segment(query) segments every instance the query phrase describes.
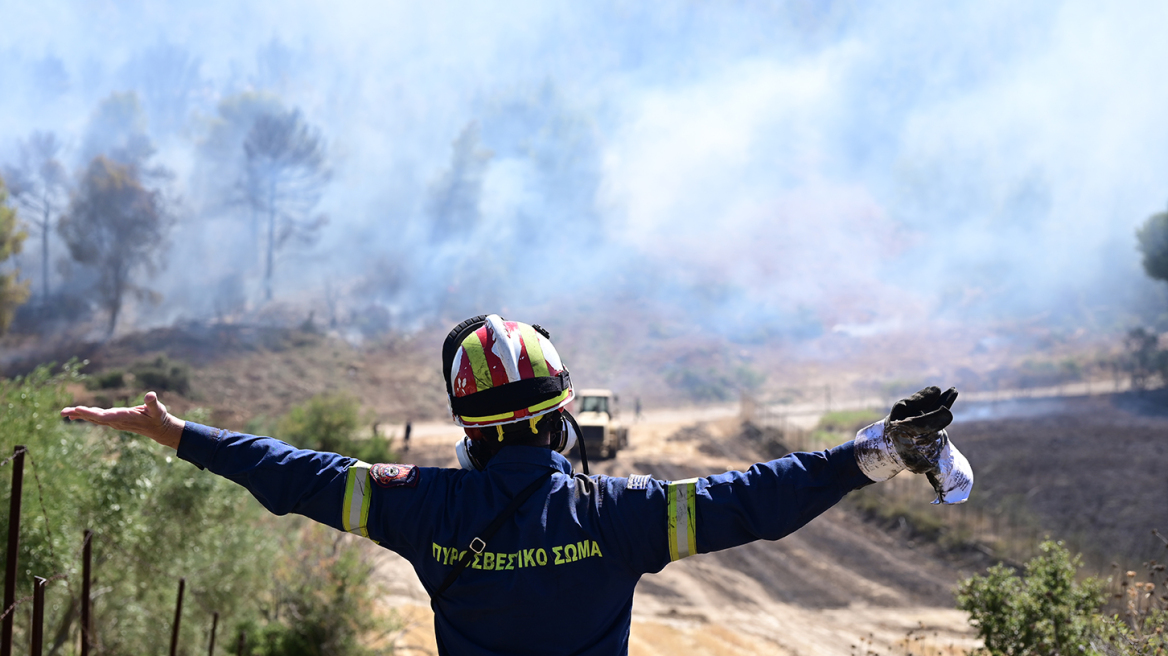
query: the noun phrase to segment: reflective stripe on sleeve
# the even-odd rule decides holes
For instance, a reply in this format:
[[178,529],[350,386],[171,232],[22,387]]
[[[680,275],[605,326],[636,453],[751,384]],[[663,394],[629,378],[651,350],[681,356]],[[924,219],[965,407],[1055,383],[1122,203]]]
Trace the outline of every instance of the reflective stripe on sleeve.
[[695,514],[696,478],[670,482],[666,487],[668,499],[668,536],[671,562],[696,554],[696,519]]
[[370,537],[366,528],[370,504],[370,479],[369,472],[371,465],[358,460],[348,468],[348,472],[342,512],[342,522],[345,531],[357,534],[363,537]]

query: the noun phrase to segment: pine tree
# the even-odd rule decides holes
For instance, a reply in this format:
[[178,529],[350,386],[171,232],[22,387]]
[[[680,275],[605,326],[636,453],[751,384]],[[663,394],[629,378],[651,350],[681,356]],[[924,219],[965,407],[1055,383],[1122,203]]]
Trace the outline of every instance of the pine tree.
[[98,156],[89,165],[67,212],[60,220],[59,230],[75,261],[93,267],[97,274],[97,294],[99,303],[109,314],[108,333],[112,335],[121,311],[125,294],[132,291],[147,297],[152,293],[135,282],[137,271],[152,273],[160,267],[159,255],[171,222],[158,191],[145,189],[135,168]]

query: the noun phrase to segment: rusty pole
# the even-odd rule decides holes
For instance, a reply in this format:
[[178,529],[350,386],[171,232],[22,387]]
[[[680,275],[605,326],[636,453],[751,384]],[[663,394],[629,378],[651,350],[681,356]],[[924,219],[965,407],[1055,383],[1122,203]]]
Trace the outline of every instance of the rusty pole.
[[26,448],[19,444],[14,450],[12,485],[10,501],[9,527],[3,608],[0,612],[8,612],[0,625],[0,656],[12,656],[13,621],[14,617],[13,606],[15,599],[18,554],[24,455]]
[[246,632],[241,630],[239,636],[237,648],[237,656],[244,656],[246,645]]
[[42,656],[43,652],[44,595],[47,579],[40,577],[34,577],[34,588],[32,618],[30,656]]
[[81,607],[81,622],[80,626],[81,638],[81,656],[88,656],[91,639],[91,583],[92,549],[92,530],[85,530],[83,536],[82,592]]
[[214,656],[214,650],[216,633],[217,625],[219,617],[219,613],[217,611],[213,613],[213,619],[210,636],[209,656]]
[[183,597],[185,586],[185,578],[180,578],[177,597],[175,616],[172,631],[172,637],[169,652],[170,656],[175,656],[177,647],[180,625]]

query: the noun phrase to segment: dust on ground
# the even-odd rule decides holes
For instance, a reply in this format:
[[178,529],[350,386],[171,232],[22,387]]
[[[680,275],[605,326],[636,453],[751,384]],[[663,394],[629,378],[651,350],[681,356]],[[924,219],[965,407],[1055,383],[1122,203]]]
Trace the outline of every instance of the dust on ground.
[[[879,652],[892,651],[913,631],[915,654],[931,647],[935,653],[963,653],[977,644],[964,612],[954,609],[951,589],[964,572],[934,555],[906,547],[904,542],[869,525],[848,509],[836,507],[780,542],[760,541],[718,553],[697,555],[669,565],[662,572],[643,577],[635,593],[629,653],[635,656],[674,654],[847,654],[873,648]],[[644,472],[666,480],[744,468],[760,460],[751,443],[740,435],[740,424],[729,408],[651,413],[630,428],[629,447],[612,459],[590,463],[592,472],[618,476]],[[398,654],[437,654],[428,599],[407,561],[389,552],[379,551],[378,570],[390,590],[385,602],[395,608],[407,625],[394,644]],[[452,447],[461,432],[448,423],[417,424],[405,461],[424,466],[456,466]]]

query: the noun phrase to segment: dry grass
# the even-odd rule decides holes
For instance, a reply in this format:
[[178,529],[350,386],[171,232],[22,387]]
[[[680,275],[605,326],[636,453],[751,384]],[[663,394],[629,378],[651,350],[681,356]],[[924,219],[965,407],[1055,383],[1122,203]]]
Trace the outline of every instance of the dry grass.
[[[190,388],[185,394],[162,392],[163,400],[180,414],[194,407],[210,408],[214,424],[240,430],[255,418],[277,418],[293,406],[325,391],[351,394],[384,425],[443,416],[446,409],[440,370],[436,365],[440,344],[427,337],[391,338],[357,347],[340,339],[302,330],[237,326],[202,326],[164,329],[122,338],[96,349],[77,347],[89,355],[89,374],[128,369],[161,356],[190,366]],[[126,384],[110,389],[73,389],[76,402],[104,405],[133,402],[143,391],[129,377]]]

